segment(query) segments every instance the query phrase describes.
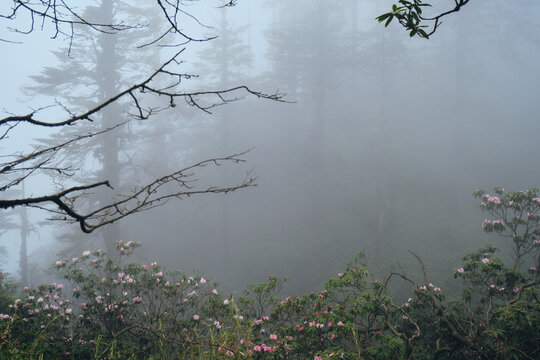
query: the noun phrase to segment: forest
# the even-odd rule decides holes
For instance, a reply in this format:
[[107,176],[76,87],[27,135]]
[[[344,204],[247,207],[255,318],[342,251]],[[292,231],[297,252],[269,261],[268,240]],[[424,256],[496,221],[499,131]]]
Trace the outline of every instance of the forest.
[[540,204],[538,146],[540,27],[537,2],[449,0],[333,0],[214,0],[96,1],[12,0],[0,4],[0,68],[2,72],[0,127],[0,359],[536,359],[540,357]]

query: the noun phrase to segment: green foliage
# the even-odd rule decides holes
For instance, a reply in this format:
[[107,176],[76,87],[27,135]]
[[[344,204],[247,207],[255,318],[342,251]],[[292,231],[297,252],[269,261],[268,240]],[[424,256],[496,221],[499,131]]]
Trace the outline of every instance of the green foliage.
[[12,282],[8,280],[8,274],[6,273],[0,272],[0,313],[6,313],[9,305],[12,304],[13,300],[12,294],[15,292],[16,286]]
[[[119,255],[114,259],[102,251],[84,252],[79,258],[57,261],[56,266],[70,285],[46,284],[34,289],[25,289],[22,296],[12,301],[0,317],[0,359],[128,359],[373,359],[534,359],[540,356],[540,304],[538,300],[538,264],[540,246],[537,236],[539,201],[536,189],[513,193],[496,188],[494,197],[478,190],[475,194],[481,201],[481,208],[496,219],[484,221],[483,230],[509,237],[514,249],[510,265],[498,257],[496,248],[487,246],[465,256],[463,264],[453,275],[464,283],[462,298],[451,296],[430,282],[422,260],[415,255],[423,269],[423,279],[419,281],[402,272],[389,274],[384,281],[372,280],[361,253],[341,272],[327,281],[323,290],[299,296],[278,297],[284,280],[270,274],[266,283],[252,284],[236,302],[234,296],[224,298],[217,292],[215,284],[200,276],[190,276],[179,271],[163,271],[157,263],[146,265],[126,262],[127,257],[141,244],[121,241],[116,244]],[[395,276],[411,283],[410,297],[403,303],[396,303],[388,290]],[[7,284],[2,277],[2,294],[6,294]]]
[[424,29],[428,27],[424,25],[420,25],[422,20],[422,7],[431,6],[430,4],[425,4],[418,0],[414,1],[400,0],[392,6],[392,11],[381,15],[376,18],[379,23],[384,22],[386,27],[395,19],[409,31],[409,36],[412,37],[416,35],[428,39],[429,35]]

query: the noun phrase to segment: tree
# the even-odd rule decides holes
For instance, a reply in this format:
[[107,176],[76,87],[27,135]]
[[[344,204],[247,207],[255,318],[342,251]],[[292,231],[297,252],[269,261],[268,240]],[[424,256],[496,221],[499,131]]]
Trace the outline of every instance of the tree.
[[[12,114],[0,119],[0,141],[5,142],[9,137],[19,136],[18,130],[23,131],[29,127],[79,129],[64,140],[49,144],[36,146],[31,151],[25,151],[23,145],[5,156],[0,164],[1,186],[0,208],[33,207],[52,213],[54,219],[78,224],[83,232],[88,233],[128,216],[163,204],[172,198],[179,198],[208,193],[224,193],[255,185],[255,179],[248,174],[244,179],[235,185],[198,187],[193,173],[199,168],[229,162],[236,163],[243,162],[242,153],[206,159],[158,177],[123,194],[118,193],[112,180],[103,176],[97,181],[82,181],[76,178],[78,169],[65,160],[64,154],[94,138],[104,138],[116,128],[134,120],[145,120],[165,111],[173,111],[179,99],[184,99],[187,105],[208,112],[214,107],[237,100],[240,93],[277,101],[283,101],[280,93],[268,94],[256,91],[242,85],[218,90],[187,90],[184,83],[193,76],[183,71],[181,58],[190,43],[213,40],[210,38],[198,38],[183,31],[178,24],[198,23],[197,19],[187,11],[185,3],[156,0],[153,6],[159,10],[166,27],[161,34],[139,47],[167,46],[176,50],[153,71],[145,77],[91,99],[84,109],[68,107],[62,99],[51,107],[33,109],[27,114]],[[123,19],[117,23],[111,18],[102,21],[91,16],[83,18],[83,10],[65,2],[60,3],[50,0],[37,3],[25,0],[14,0],[9,11],[0,15],[0,19],[17,32],[29,34],[38,29],[36,21],[41,21],[40,29],[47,32],[52,25],[52,38],[65,38],[69,42],[68,55],[82,34],[82,29],[89,29],[94,38],[101,35],[115,36],[128,31],[145,31],[148,27],[143,24],[128,23],[129,19]],[[16,190],[24,181],[39,176],[45,176],[53,183],[59,183],[54,191],[35,196],[8,196],[8,190]],[[129,108],[125,122],[99,128],[94,126],[88,131],[81,130],[83,124],[92,124],[101,116],[122,103]],[[108,202],[85,208],[82,204],[84,199],[90,197],[109,198]],[[225,7],[234,5],[234,1],[214,1],[216,5]],[[10,43],[16,41],[8,38],[0,41]],[[111,4],[111,0],[103,0],[102,4]]]
[[[157,36],[161,27],[159,23],[159,14],[152,4],[133,3],[128,7],[117,1],[103,1],[95,6],[87,6],[81,16],[104,22],[112,22],[122,18],[128,18],[135,22],[149,24],[144,35],[128,31],[117,34],[100,34],[94,38],[87,29],[82,29],[78,40],[71,45],[67,56],[67,49],[61,49],[54,52],[57,60],[57,65],[44,68],[39,75],[30,76],[37,83],[27,90],[31,95],[46,94],[64,99],[64,105],[74,109],[90,106],[93,100],[103,101],[118,92],[124,84],[128,84],[159,65],[160,53],[155,47],[145,47],[141,49],[133,49],[129,44],[145,44]],[[140,179],[131,161],[127,160],[135,152],[134,148],[141,146],[137,135],[143,126],[145,134],[156,121],[126,124],[128,108],[125,102],[120,101],[96,116],[94,123],[82,124],[75,129],[61,128],[42,142],[46,145],[52,145],[76,135],[82,131],[89,132],[95,127],[103,129],[116,128],[102,136],[90,139],[82,146],[71,149],[64,158],[80,170],[73,176],[78,181],[98,181],[103,178],[107,179],[117,192],[123,193],[136,184],[132,179]],[[91,238],[102,237],[107,251],[112,251],[114,242],[121,238],[122,232],[119,223],[114,223],[93,234]],[[64,231],[55,238],[68,243],[67,252],[87,250],[87,239],[82,238],[75,228],[68,233]],[[109,201],[107,193],[85,200],[81,205],[87,207],[104,207]],[[138,158],[139,168],[146,168],[144,160]],[[130,131],[135,127],[138,131]],[[166,173],[162,171],[154,173]]]
[[[414,0],[410,1],[406,0],[399,0],[398,4],[394,4],[392,7],[392,11],[381,15],[376,18],[380,22],[385,22],[385,27],[389,25],[394,18],[408,31],[410,36],[412,37],[416,35],[422,38],[428,39],[437,29],[442,23],[441,19],[446,16],[459,11],[464,6],[468,4],[470,0],[453,0],[454,4],[454,7],[448,10],[435,15],[427,16],[423,15],[423,7],[431,7],[431,5],[427,3],[423,3],[422,0]],[[427,22],[431,25],[421,25]]]

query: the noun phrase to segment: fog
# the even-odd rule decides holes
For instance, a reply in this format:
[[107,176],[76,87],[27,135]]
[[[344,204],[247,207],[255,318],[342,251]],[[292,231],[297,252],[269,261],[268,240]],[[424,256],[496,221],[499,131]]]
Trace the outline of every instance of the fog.
[[[451,287],[451,271],[466,252],[488,243],[504,247],[502,240],[482,233],[480,226],[484,217],[471,193],[478,188],[489,190],[498,185],[512,191],[537,186],[540,177],[538,132],[540,36],[537,1],[521,1],[519,7],[502,0],[472,2],[457,13],[446,18],[431,39],[412,38],[395,22],[385,28],[374,19],[391,8],[391,1],[239,0],[232,8],[194,7],[194,14],[207,28],[194,22],[185,26],[194,36],[219,36],[213,41],[188,44],[182,58],[186,73],[200,75],[185,81],[186,91],[213,90],[246,85],[255,91],[286,94],[283,103],[237,93],[238,101],[204,111],[179,100],[175,107],[143,121],[133,121],[109,133],[114,169],[105,169],[105,150],[94,142],[84,142],[63,157],[82,171],[72,181],[110,176],[118,192],[128,192],[136,185],[201,160],[248,151],[244,163],[205,167],[196,173],[201,184],[228,186],[240,183],[248,171],[258,185],[223,194],[208,194],[169,200],[165,205],[129,216],[93,234],[82,234],[76,224],[43,222],[43,213],[31,212],[35,230],[28,235],[29,261],[33,269],[46,269],[57,257],[104,246],[104,237],[143,242],[135,261],[163,263],[168,268],[202,273],[217,280],[224,289],[238,291],[251,282],[263,282],[269,274],[291,277],[286,291],[298,293],[318,289],[358,252],[364,250],[374,274],[399,264],[415,270],[415,262],[406,250],[418,252],[438,282]],[[22,45],[0,43],[1,53],[27,57],[16,70],[11,56],[2,56],[2,78],[10,79],[1,107],[10,113],[59,101],[78,112],[90,105],[89,93],[97,92],[106,97],[146,76],[175,50],[168,48],[136,48],[159,31],[159,24],[150,23],[146,32],[116,37],[112,46],[121,54],[104,69],[95,70],[100,58],[93,52],[98,40],[75,39],[69,56],[67,40],[45,41],[30,48],[38,35],[29,34]],[[4,268],[17,276],[19,232],[11,229],[0,236],[11,257]],[[51,188],[51,179],[40,178],[27,186],[28,192],[38,194]],[[52,136],[55,140],[99,125],[89,123],[72,127]],[[46,137],[40,132],[31,135],[36,143]],[[95,71],[109,74],[96,81]],[[130,108],[124,103],[118,113],[125,114]],[[31,281],[39,282],[38,270]],[[158,21],[155,14],[144,19]]]

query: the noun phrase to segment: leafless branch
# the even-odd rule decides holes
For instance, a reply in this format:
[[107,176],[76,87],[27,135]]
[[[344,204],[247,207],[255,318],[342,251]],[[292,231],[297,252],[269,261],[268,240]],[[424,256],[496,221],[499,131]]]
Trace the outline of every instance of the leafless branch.
[[[446,16],[456,12],[460,11],[461,8],[469,3],[470,0],[454,0],[454,8],[453,8],[449,10],[432,17],[427,17],[419,16],[421,20],[425,21],[429,21],[433,22],[432,29],[428,34],[428,36],[431,36],[437,29],[441,24],[441,19]],[[415,0],[415,3],[419,1]]]
[[[96,229],[119,220],[129,215],[163,205],[171,198],[182,198],[200,194],[219,193],[226,193],[249,187],[255,186],[256,178],[251,177],[249,173],[239,184],[227,187],[213,186],[201,188],[194,187],[197,180],[194,176],[194,170],[211,165],[219,166],[224,162],[240,163],[245,161],[240,157],[249,151],[228,156],[212,158],[194,164],[157,179],[144,186],[135,188],[130,194],[118,195],[118,199],[104,206],[84,214],[76,208],[77,198],[89,194],[85,191],[105,186],[112,188],[107,180],[87,185],[73,186],[51,195],[8,200],[0,200],[0,209],[6,209],[22,205],[36,207],[56,214],[55,220],[60,220],[79,223],[81,230],[86,233],[90,233]],[[52,203],[58,207],[51,209],[41,204]],[[175,185],[175,190],[162,188]]]
[[[58,165],[46,166],[52,163],[59,151],[71,145],[80,141],[104,134],[124,124],[124,122],[111,127],[97,132],[92,132],[84,135],[80,135],[61,143],[49,147],[37,148],[27,154],[17,154],[9,156],[1,156],[3,157],[14,158],[0,163],[0,174],[9,179],[6,183],[0,185],[0,193],[19,184],[31,175],[38,171],[53,171],[60,174],[68,175],[69,167]],[[23,174],[13,178],[6,176],[15,173],[21,173]],[[9,125],[12,127],[15,125]]]
[[[286,102],[283,98],[285,94],[277,92],[270,94],[255,91],[246,86],[239,86],[221,90],[185,92],[179,89],[183,79],[192,77],[193,75],[182,73],[175,70],[169,70],[170,67],[180,63],[177,59],[186,48],[179,51],[148,77],[144,80],[120,92],[105,101],[100,103],[83,113],[78,115],[74,114],[68,118],[64,120],[56,122],[48,122],[40,120],[36,117],[41,109],[36,110],[24,115],[13,115],[0,119],[0,125],[22,122],[45,127],[60,127],[68,125],[72,125],[80,121],[93,121],[92,117],[107,107],[125,97],[130,97],[137,112],[131,116],[137,119],[147,119],[152,113],[154,109],[147,107],[143,107],[141,99],[145,94],[152,94],[170,98],[169,107],[175,107],[174,98],[185,98],[188,104],[209,113],[211,108],[239,100],[239,97],[226,98],[227,95],[236,93],[241,91],[257,97],[275,101]],[[158,80],[169,80],[165,86],[155,87],[152,85]],[[214,97],[215,101],[211,101],[206,103],[202,103],[201,97]]]
[[[0,195],[0,209],[8,209],[20,206],[28,206],[44,210],[53,214],[53,219],[78,224],[83,232],[90,233],[96,229],[119,220],[127,216],[165,204],[171,198],[182,198],[200,194],[225,193],[256,185],[256,179],[248,173],[242,181],[232,186],[199,186],[193,172],[210,165],[218,166],[225,162],[232,163],[243,162],[242,153],[204,160],[151,181],[145,185],[139,186],[124,194],[113,193],[109,203],[103,203],[102,199],[94,201],[94,209],[91,201],[81,201],[104,191],[114,191],[107,179],[81,184],[70,178],[78,171],[60,157],[74,145],[81,145],[85,140],[102,135],[126,123],[124,122],[109,128],[71,136],[68,140],[49,145],[37,147],[28,152],[20,151],[0,156]],[[284,94],[277,92],[270,94],[255,91],[246,86],[238,86],[225,89],[205,91],[186,91],[183,81],[194,76],[180,71],[182,48],[145,79],[92,106],[81,112],[76,112],[60,103],[56,105],[64,111],[64,119],[49,121],[44,119],[45,108],[33,109],[27,114],[13,114],[5,111],[9,116],[0,119],[0,141],[8,139],[18,125],[23,124],[47,128],[59,128],[76,125],[83,121],[93,122],[108,107],[121,102],[131,104],[130,119],[146,119],[160,111],[175,107],[177,98],[184,98],[187,104],[208,113],[215,107],[238,100],[247,95],[283,102]],[[27,34],[44,27],[46,23],[51,23],[55,28],[54,38],[64,34],[72,43],[77,26],[84,26],[100,33],[112,34],[133,28],[135,25],[97,23],[83,18],[67,0],[13,0],[10,13],[0,15],[0,19],[16,25],[11,31]],[[183,32],[179,26],[181,18],[191,18],[201,25],[197,19],[183,10],[184,2],[176,0],[155,0],[164,15],[169,29],[152,43],[161,42],[169,34],[182,38],[184,43],[211,40],[191,37]],[[50,173],[55,173],[69,179],[69,185],[63,184],[51,194],[39,196],[18,197],[7,191],[39,173],[44,173],[54,180]],[[151,96],[162,97],[167,100],[161,108],[156,108],[155,103],[146,99]],[[21,30],[17,19],[26,16],[28,20],[27,27]],[[225,1],[225,6],[233,6],[236,1]]]
[[[415,253],[409,250],[409,253],[417,260],[420,265],[425,286],[421,286],[403,271],[399,272],[391,272],[387,278],[384,285],[388,285],[392,277],[399,277],[413,285],[415,293],[420,293],[428,297],[431,301],[436,311],[436,315],[440,320],[449,330],[453,338],[463,344],[473,348],[475,345],[471,338],[463,334],[457,329],[455,325],[448,317],[446,313],[446,310],[429,283],[427,272],[427,270],[421,258]],[[412,337],[408,337],[407,335],[400,332],[391,325],[387,316],[387,324],[392,332],[397,336],[402,337],[407,343],[407,347],[412,346],[412,341],[420,334],[420,330],[417,324],[412,319],[408,319],[411,323],[418,330]]]
[[17,33],[28,34],[36,30],[36,27],[43,29],[47,21],[54,26],[55,31],[51,38],[56,38],[60,35],[64,35],[71,40],[75,35],[75,26],[82,26],[88,27],[100,33],[114,33],[135,27],[133,26],[122,24],[106,24],[97,22],[89,21],[80,16],[73,6],[68,4],[63,0],[41,0],[37,1],[27,0],[13,0],[10,12],[5,14],[0,14],[0,19],[2,19],[13,22],[18,18],[26,16],[30,19],[26,29],[19,28],[18,23],[9,29]]

